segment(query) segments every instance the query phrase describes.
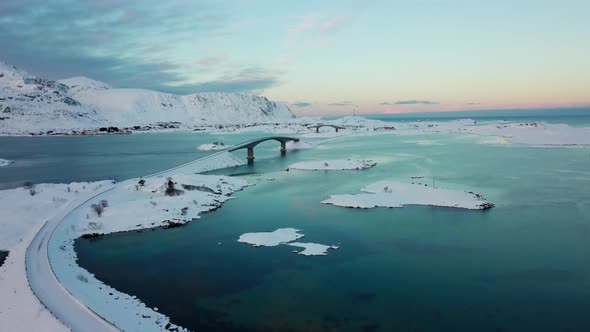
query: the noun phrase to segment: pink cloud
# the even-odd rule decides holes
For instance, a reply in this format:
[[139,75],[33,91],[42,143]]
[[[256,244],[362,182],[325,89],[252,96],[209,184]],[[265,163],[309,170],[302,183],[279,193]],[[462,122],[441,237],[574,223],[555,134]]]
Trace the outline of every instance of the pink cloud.
[[226,57],[225,54],[218,54],[216,55],[203,57],[197,61],[202,66],[211,67],[209,66],[214,66],[224,61]]

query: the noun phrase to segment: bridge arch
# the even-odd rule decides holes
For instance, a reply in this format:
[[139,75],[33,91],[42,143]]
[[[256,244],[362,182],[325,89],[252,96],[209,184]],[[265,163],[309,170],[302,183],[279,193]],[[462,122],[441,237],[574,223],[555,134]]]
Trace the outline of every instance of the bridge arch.
[[279,141],[281,148],[280,150],[283,155],[286,151],[286,142],[292,141],[297,142],[301,139],[297,138],[282,136],[271,136],[273,137],[268,137],[256,139],[239,144],[231,147],[226,150],[229,152],[231,152],[243,149],[247,149],[247,156],[248,164],[252,164],[255,158],[254,155],[254,147],[263,142],[271,140]]
[[315,128],[316,129],[316,133],[319,133],[319,129],[322,127],[331,127],[335,129],[337,133],[339,130],[340,129],[346,129],[345,127],[329,124],[316,124],[318,125],[314,125],[308,126],[308,130],[309,129]]

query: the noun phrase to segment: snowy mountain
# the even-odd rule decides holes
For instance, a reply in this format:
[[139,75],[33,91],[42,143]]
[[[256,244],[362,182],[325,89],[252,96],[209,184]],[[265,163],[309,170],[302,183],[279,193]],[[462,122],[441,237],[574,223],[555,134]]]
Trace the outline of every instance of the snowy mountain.
[[103,127],[114,127],[125,128],[155,126],[159,123],[177,123],[176,126],[187,128],[210,125],[264,123],[295,117],[290,109],[285,105],[271,101],[264,97],[251,95],[216,93],[202,93],[186,95],[177,95],[139,89],[116,89],[105,83],[84,77],[77,77],[56,81],[39,78],[0,62],[0,135],[58,132],[67,132],[93,130]]

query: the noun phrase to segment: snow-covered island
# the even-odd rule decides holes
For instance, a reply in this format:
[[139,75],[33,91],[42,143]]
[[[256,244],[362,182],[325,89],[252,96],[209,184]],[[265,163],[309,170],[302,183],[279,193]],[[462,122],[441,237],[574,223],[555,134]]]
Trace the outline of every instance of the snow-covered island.
[[233,145],[225,145],[224,143],[220,142],[214,142],[212,143],[206,144],[202,144],[197,147],[198,150],[205,151],[217,151],[226,149],[232,146]]
[[339,159],[339,160],[306,161],[300,162],[295,163],[289,166],[289,169],[306,170],[318,171],[333,170],[359,170],[371,168],[377,165],[376,163],[370,160]]
[[11,160],[4,159],[0,158],[0,167],[8,166],[9,165],[13,163],[13,161]]
[[362,188],[362,194],[352,194],[332,195],[327,199],[322,201],[322,203],[345,207],[369,209],[379,207],[400,208],[406,205],[424,205],[442,207],[482,210],[493,208],[493,204],[489,202],[479,194],[465,191],[446,189],[419,184],[410,184],[394,181],[380,181]]
[[299,230],[294,228],[281,228],[271,232],[256,232],[243,234],[238,238],[238,242],[249,244],[255,247],[272,247],[280,245],[287,245],[304,249],[299,251],[295,250],[292,252],[306,256],[323,256],[327,255],[329,249],[339,249],[339,246],[333,245],[326,245],[314,243],[294,242],[305,235]]

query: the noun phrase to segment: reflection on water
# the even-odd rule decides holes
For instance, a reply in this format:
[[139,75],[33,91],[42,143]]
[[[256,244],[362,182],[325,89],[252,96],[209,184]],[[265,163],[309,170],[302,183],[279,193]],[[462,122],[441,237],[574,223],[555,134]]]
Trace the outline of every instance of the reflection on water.
[[[478,144],[481,139],[461,136],[427,136],[444,145],[417,145],[403,142],[422,138],[386,136],[335,140],[317,149],[279,156],[277,143],[257,146],[255,164],[215,173],[240,175],[256,185],[235,194],[237,199],[185,226],[174,229],[115,234],[91,241],[79,240],[76,245],[81,264],[103,281],[126,293],[136,295],[150,306],[156,306],[177,324],[200,331],[519,331],[590,330],[587,310],[590,306],[590,269],[587,258],[590,248],[590,205],[587,192],[590,180],[578,175],[590,168],[587,149],[537,149]],[[383,179],[410,181],[413,176],[435,177],[437,186],[470,190],[482,193],[497,207],[487,212],[417,206],[394,209],[355,210],[319,204],[329,194],[355,193],[364,185]],[[256,231],[270,231],[281,227],[295,227],[307,234],[302,240],[326,244],[341,244],[341,248],[324,257],[305,257],[293,254],[288,246],[257,248],[236,242],[241,233]],[[371,170],[329,172],[283,171],[290,164],[300,160],[348,158],[374,159],[380,164]]]

